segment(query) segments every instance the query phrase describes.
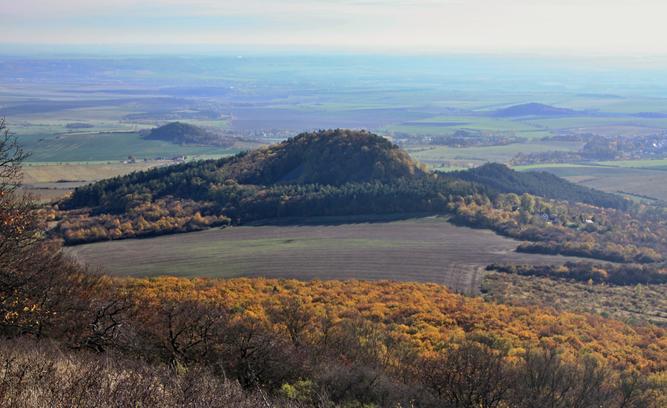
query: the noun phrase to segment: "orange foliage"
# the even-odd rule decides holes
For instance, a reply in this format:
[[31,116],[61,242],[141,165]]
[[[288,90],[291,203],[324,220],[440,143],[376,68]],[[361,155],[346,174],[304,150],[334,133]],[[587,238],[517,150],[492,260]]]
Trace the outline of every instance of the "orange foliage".
[[[378,324],[396,340],[412,342],[424,355],[453,346],[467,338],[478,338],[480,342],[503,343],[510,347],[510,355],[520,355],[524,349],[540,345],[560,349],[566,357],[572,359],[587,354],[604,361],[616,368],[633,368],[658,372],[667,370],[667,330],[653,326],[630,326],[621,322],[592,315],[564,312],[535,307],[521,307],[488,303],[479,298],[471,298],[452,293],[438,284],[353,281],[309,281],[258,279],[243,279],[221,280],[197,278],[193,279],[163,277],[152,279],[123,279],[116,282],[135,297],[146,313],[166,301],[194,300],[203,303],[223,306],[238,318],[253,318],[268,322],[270,309],[284,303],[284,299],[296,299],[308,314],[309,324],[305,329],[304,338],[315,338],[322,330],[323,321],[336,322],[358,318]],[[275,330],[284,330],[283,324],[273,321]]]

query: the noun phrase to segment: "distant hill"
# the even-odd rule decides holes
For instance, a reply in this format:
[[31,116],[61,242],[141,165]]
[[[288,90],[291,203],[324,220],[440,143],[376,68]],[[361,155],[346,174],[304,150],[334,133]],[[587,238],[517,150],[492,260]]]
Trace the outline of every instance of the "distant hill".
[[490,193],[513,193],[520,194],[527,193],[548,198],[574,202],[580,202],[603,207],[622,209],[628,207],[630,203],[622,197],[575,184],[547,172],[517,172],[502,164],[490,163],[470,170],[453,173],[452,176],[467,181],[483,185],[488,188]]
[[144,139],[149,140],[159,140],[182,145],[203,145],[226,146],[234,145],[235,139],[211,131],[191,124],[179,122],[173,122],[150,130],[144,135]]
[[565,108],[560,108],[539,103],[528,103],[524,104],[516,105],[494,111],[492,115],[498,117],[510,117],[533,116],[566,116],[580,113],[577,111]]
[[94,125],[88,123],[78,122],[74,122],[72,123],[67,123],[65,126],[66,129],[70,130],[85,129],[89,129],[94,127]]

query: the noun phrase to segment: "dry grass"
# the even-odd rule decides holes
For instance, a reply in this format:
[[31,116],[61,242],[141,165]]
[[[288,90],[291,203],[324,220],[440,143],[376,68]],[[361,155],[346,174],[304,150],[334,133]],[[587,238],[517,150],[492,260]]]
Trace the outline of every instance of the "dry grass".
[[145,170],[154,167],[159,164],[158,162],[134,163],[133,164],[111,163],[103,163],[81,164],[70,163],[56,164],[35,164],[24,166],[24,184],[47,183],[54,183],[65,180],[68,181],[85,181],[90,182],[122,175],[128,174],[135,171]]

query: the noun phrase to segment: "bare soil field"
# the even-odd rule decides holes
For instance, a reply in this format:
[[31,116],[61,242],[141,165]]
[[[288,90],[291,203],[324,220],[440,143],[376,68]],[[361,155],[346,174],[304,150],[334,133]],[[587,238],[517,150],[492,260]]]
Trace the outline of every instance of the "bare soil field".
[[368,223],[272,226],[245,226],[166,236],[148,239],[115,241],[78,246],[66,249],[71,254],[91,267],[113,275],[134,276],[155,276],[164,275],[214,277],[256,276],[307,279],[356,279],[422,281],[444,284],[457,291],[470,294],[479,293],[484,267],[493,262],[540,263],[551,264],[576,259],[568,257],[515,253],[519,241],[501,237],[489,231],[454,226],[442,218],[430,217],[397,221]]
[[65,181],[79,181],[91,182],[127,174],[136,171],[140,171],[149,169],[158,165],[163,165],[166,163],[160,162],[152,161],[144,164],[144,162],[131,164],[115,163],[98,163],[84,164],[72,163],[50,164],[32,164],[24,166],[23,170],[24,176],[24,183],[28,184],[43,183],[55,183]]

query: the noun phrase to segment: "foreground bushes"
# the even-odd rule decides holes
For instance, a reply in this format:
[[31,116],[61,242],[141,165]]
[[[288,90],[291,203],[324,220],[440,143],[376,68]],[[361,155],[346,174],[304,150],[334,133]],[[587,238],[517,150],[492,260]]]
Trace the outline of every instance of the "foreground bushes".
[[[666,401],[658,399],[665,392],[665,331],[651,326],[633,328],[617,322],[590,316],[496,305],[452,294],[439,285],[385,282],[309,282],[257,279],[220,280],[160,278],[147,280],[125,279],[114,281],[102,279],[96,300],[89,305],[91,312],[72,320],[65,336],[53,334],[87,357],[90,349],[102,356],[122,356],[158,376],[169,375],[169,386],[177,386],[205,366],[206,377],[200,381],[230,381],[245,389],[305,407],[415,406],[420,407],[659,407]],[[92,387],[107,387],[102,379]],[[226,406],[216,401],[202,405]],[[101,369],[104,376],[116,375]]]
[[116,353],[101,355],[70,351],[53,343],[43,341],[38,343],[27,339],[0,342],[0,406],[21,408],[36,407],[159,407],[214,407],[245,408],[264,406],[291,406],[288,401],[270,400],[267,396],[256,390],[245,391],[237,382],[214,376],[209,370],[193,368],[179,373],[164,365],[150,365],[138,360],[129,359]]
[[0,406],[7,407],[176,407],[279,407],[290,408],[321,407],[476,407],[502,408],[561,407],[627,407],[658,408],[665,405],[666,382],[657,378],[652,379],[633,374],[615,375],[591,359],[583,359],[575,364],[564,362],[558,354],[543,350],[528,351],[519,362],[509,361],[503,352],[475,342],[466,342],[456,349],[411,361],[415,365],[400,375],[383,370],[377,361],[349,361],[343,364],[332,361],[305,369],[301,366],[296,374],[311,374],[310,378],[286,382],[277,389],[267,389],[256,384],[244,387],[233,377],[214,373],[215,368],[196,366],[171,366],[161,363],[149,363],[114,352],[99,355],[83,351],[73,352],[51,342],[35,342],[24,338],[19,340],[0,340]]

